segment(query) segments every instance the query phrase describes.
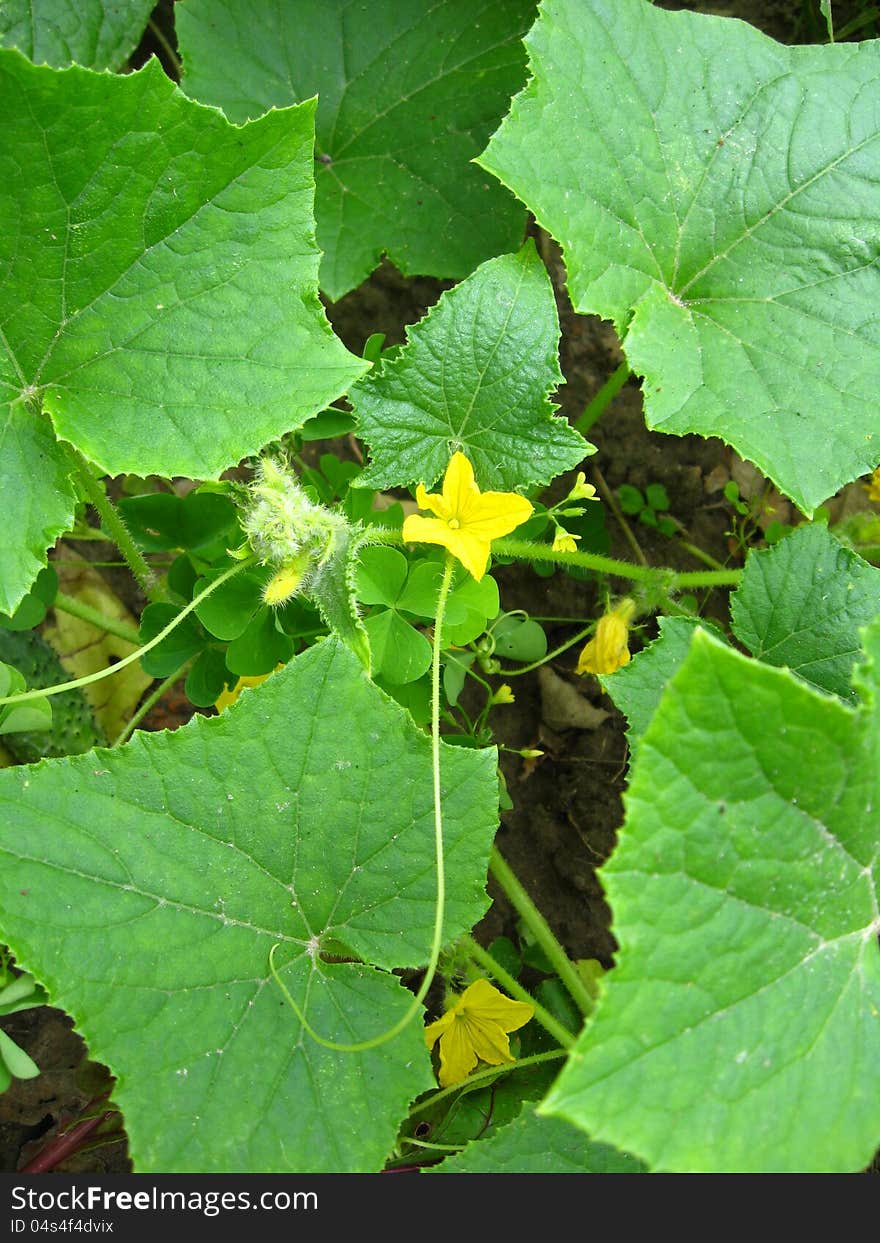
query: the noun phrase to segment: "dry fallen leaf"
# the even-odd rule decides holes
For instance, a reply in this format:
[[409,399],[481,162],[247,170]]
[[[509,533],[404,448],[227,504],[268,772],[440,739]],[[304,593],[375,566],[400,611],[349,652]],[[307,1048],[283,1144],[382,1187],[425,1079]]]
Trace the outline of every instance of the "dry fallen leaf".
[[[53,612],[53,622],[44,627],[43,636],[55,649],[64,668],[75,678],[96,672],[120,660],[135,650],[134,646],[56,608]],[[113,742],[122,731],[152,679],[135,662],[121,671],[82,689],[109,742]],[[108,617],[137,629],[137,621],[110,589],[101,575],[84,561],[57,559],[53,563],[59,578],[59,588],[64,594],[74,597]]]
[[538,674],[541,697],[543,722],[553,730],[575,729],[590,730],[598,728],[610,715],[607,711],[593,706],[576,688],[545,665],[539,668]]

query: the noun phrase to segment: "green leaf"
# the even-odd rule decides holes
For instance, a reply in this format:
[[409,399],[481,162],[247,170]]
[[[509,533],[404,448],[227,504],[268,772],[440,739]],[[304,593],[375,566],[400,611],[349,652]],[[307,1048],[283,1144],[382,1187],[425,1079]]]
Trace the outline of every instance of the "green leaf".
[[[0,540],[0,611],[12,615],[47,562],[46,550],[73,524],[77,494],[70,477],[72,464],[57,444],[48,423],[25,408],[7,404],[7,387],[3,377],[3,364],[0,360],[0,489],[7,515],[4,540]],[[0,253],[3,246],[3,235],[0,227]],[[4,208],[0,197],[0,215]]]
[[366,619],[364,624],[370,641],[374,671],[391,684],[400,685],[414,681],[422,676],[430,667],[432,656],[431,645],[424,636],[407,622],[393,609],[385,609]]
[[443,578],[443,565],[441,561],[432,558],[412,565],[404,587],[397,600],[397,607],[422,618],[429,619],[436,617],[440,586]]
[[140,39],[153,6],[153,0],[79,0],[74,4],[67,0],[6,0],[0,8],[0,44],[6,47],[16,47],[33,62],[61,68],[74,62],[94,70],[121,69]]
[[663,512],[670,510],[670,502],[668,494],[664,486],[660,484],[649,484],[645,490],[645,495],[647,503],[654,511]]
[[209,707],[214,705],[226,685],[228,675],[224,651],[212,648],[208,648],[199,654],[187,675],[185,683],[185,693],[190,702],[199,707]]
[[487,1138],[473,1141],[460,1153],[448,1158],[431,1169],[431,1173],[544,1173],[550,1174],[617,1173],[644,1173],[646,1168],[638,1160],[606,1145],[588,1140],[579,1129],[560,1119],[545,1118],[535,1115],[533,1105],[527,1104],[517,1118]]
[[366,546],[360,550],[356,579],[358,600],[367,605],[382,605],[393,607],[407,578],[408,564],[406,557],[396,549]]
[[866,1167],[880,1140],[880,955],[877,943],[880,738],[880,622],[863,632],[868,662],[857,667],[864,700],[857,710],[807,686],[792,674],[748,659],[699,631],[640,743],[626,800],[627,816],[616,850],[601,872],[620,948],[615,968],[604,977],[599,1005],[543,1108],[576,1123],[591,1135],[636,1153],[658,1171],[852,1172]]
[[0,736],[17,732],[48,731],[53,729],[53,720],[52,705],[48,699],[35,699],[19,705],[9,705],[0,710]]
[[167,79],[155,59],[134,75],[114,76],[73,67],[61,72],[31,65],[17,51],[0,50],[0,115],[4,122],[0,168],[0,261],[5,266],[0,305],[0,487],[15,518],[0,566],[5,589],[0,608],[10,613],[45,560],[45,547],[71,523],[74,499],[67,455],[32,411],[42,406],[59,434],[107,473],[181,474],[208,479],[304,421],[347,388],[367,365],[348,354],[332,333],[317,298],[318,253],[313,236],[311,160],[313,103],[275,113],[242,128],[233,127],[217,112],[192,103]]
[[[188,615],[154,648],[140,658],[141,665],[146,673],[155,678],[164,678],[174,672],[187,660],[201,651],[207,642],[205,636],[193,615]],[[180,609],[172,604],[160,602],[147,605],[141,617],[139,635],[142,646],[152,640],[178,615]]]
[[[424,964],[431,943],[435,903],[434,834],[430,742],[366,676],[343,644],[327,638],[215,718],[198,717],[174,733],[138,734],[124,748],[0,773],[0,846],[4,883],[2,937],[21,965],[47,986],[53,1002],[73,1015],[91,1050],[119,1079],[113,1094],[123,1113],[138,1171],[263,1172],[370,1170],[381,1167],[411,1100],[433,1083],[421,1024],[417,1018],[395,1040],[359,1054],[329,1051],[306,1035],[269,975],[268,954],[274,944],[281,977],[321,1036],[343,1042],[366,1039],[389,1028],[413,998],[388,971]],[[442,770],[448,887],[443,936],[449,942],[471,928],[489,904],[483,884],[497,819],[496,754],[442,748]],[[341,943],[365,962],[326,962],[321,948]]]
[[[225,641],[231,641],[242,635],[257,611],[263,608],[262,591],[272,571],[257,568],[236,574],[199,604],[194,611],[198,619],[211,635]],[[194,594],[201,594],[211,582],[229,569],[228,565],[208,573],[195,584]]]
[[0,628],[13,631],[25,631],[33,629],[45,619],[48,608],[54,601],[58,591],[58,575],[51,565],[39,572],[31,588],[12,615],[0,614]]
[[840,544],[821,523],[799,528],[767,550],[751,552],[747,559],[742,582],[730,601],[733,631],[755,656],[766,663],[788,667],[804,679],[822,689],[850,699],[855,697],[850,683],[853,663],[860,650],[859,628],[880,614],[880,570]]
[[16,1044],[4,1031],[0,1029],[0,1059],[11,1076],[21,1079],[30,1079],[39,1075],[40,1071],[38,1066],[29,1055]]
[[671,617],[661,616],[658,620],[659,636],[633,657],[630,663],[611,674],[602,676],[602,684],[616,706],[628,718],[628,741],[631,748],[635,747],[645,732],[669,682],[686,657],[695,630],[701,626],[723,642],[725,637],[713,625],[700,618]]
[[324,253],[320,285],[333,300],[364,281],[385,253],[406,274],[461,278],[486,258],[519,245],[525,225],[522,207],[472,163],[525,79],[525,57],[520,39],[535,16],[535,0],[443,0],[373,0],[368,6],[345,0],[297,0],[297,4],[266,4],[259,0],[190,0],[175,11],[187,90],[192,96],[221,107],[234,122],[256,117],[270,109],[318,96],[316,161],[318,242]]
[[491,628],[495,646],[494,652],[496,656],[525,663],[531,663],[542,659],[546,654],[548,645],[546,634],[541,626],[531,618],[508,615]]
[[292,640],[277,627],[275,613],[265,606],[257,610],[241,634],[230,643],[226,653],[226,665],[231,672],[241,676],[257,676],[270,673],[280,664],[286,664],[293,653],[294,647]]
[[162,551],[172,549],[186,549],[200,554],[207,559],[222,553],[223,549],[236,543],[237,515],[231,497],[214,492],[196,490],[183,497],[170,493],[160,492],[123,498],[117,504],[131,532],[141,546],[148,551]]
[[447,601],[446,620],[441,637],[442,647],[464,647],[484,631],[488,621],[496,616],[499,610],[499,598],[497,582],[487,573],[478,583],[467,574],[450,594]]
[[643,376],[647,425],[668,433],[718,435],[755,463],[806,512],[877,463],[876,396],[880,383],[880,339],[875,311],[880,295],[880,140],[874,103],[880,83],[880,44],[783,47],[742,22],[685,12],[667,12],[642,0],[546,0],[527,41],[532,78],[479,162],[514,191],[563,245],[574,307],[614,320],[633,371]]
[[399,355],[358,384],[352,395],[361,437],[371,446],[372,460],[355,485],[383,488],[421,482],[430,488],[444,473],[453,452],[460,450],[469,457],[481,489],[522,490],[534,484],[545,484],[595,450],[565,420],[556,415],[547,395],[563,381],[557,360],[559,329],[552,287],[531,240],[515,255],[504,255],[486,262],[466,281],[446,292],[423,320],[408,330],[409,343]]

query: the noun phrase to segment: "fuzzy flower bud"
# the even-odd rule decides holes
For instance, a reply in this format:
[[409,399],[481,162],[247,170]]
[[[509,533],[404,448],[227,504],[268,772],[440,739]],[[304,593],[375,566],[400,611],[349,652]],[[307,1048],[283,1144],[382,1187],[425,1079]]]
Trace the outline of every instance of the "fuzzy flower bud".
[[264,596],[267,605],[279,606],[308,586],[310,581],[332,553],[338,538],[348,525],[343,517],[310,500],[296,477],[283,461],[264,458],[258,465],[254,480],[248,487],[241,517],[242,527],[250,546],[263,564],[274,567],[276,572],[266,585]]

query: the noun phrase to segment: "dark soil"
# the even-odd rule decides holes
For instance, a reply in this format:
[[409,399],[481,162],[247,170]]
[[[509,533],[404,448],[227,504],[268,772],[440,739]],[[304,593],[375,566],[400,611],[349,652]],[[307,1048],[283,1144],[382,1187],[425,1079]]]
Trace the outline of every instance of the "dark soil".
[[[625,723],[595,678],[574,675],[577,647],[552,662],[553,671],[608,716],[595,728],[566,728],[548,708],[537,673],[511,679],[517,702],[493,712],[492,722],[499,744],[544,751],[537,761],[504,752],[501,765],[515,808],[502,814],[499,847],[571,956],[611,965],[616,947],[596,870],[612,850],[623,817],[622,800],[628,762]],[[720,491],[733,465],[733,455],[720,441],[666,436],[645,430],[638,385],[630,380],[588,435],[599,451],[582,468],[613,491],[626,482],[642,489],[651,482],[666,485],[675,516],[691,541],[721,561],[730,560],[730,514]],[[0,1094],[0,1170],[20,1170],[55,1134],[77,1118],[106,1086],[67,1017],[49,1007],[12,1016],[3,1026],[41,1065],[42,1075]],[[405,340],[405,326],[419,320],[448,285],[428,279],[406,279],[385,263],[369,281],[328,310],[335,328],[349,347],[358,353],[371,332],[385,331],[388,345]],[[557,396],[564,414],[575,419],[622,360],[620,345],[609,323],[573,314],[564,293],[564,272],[556,246],[543,234],[537,240],[557,289],[563,334],[561,356],[566,383]],[[496,571],[505,610],[520,608],[535,616],[589,620],[602,610],[596,583],[556,574],[541,579],[529,567],[510,565]],[[820,37],[804,28],[805,6],[798,0],[732,1],[725,5],[669,3],[663,7],[695,9],[744,17],[781,40]],[[692,570],[701,566],[679,543],[637,523],[633,529],[648,563]],[[124,1138],[70,1158],[57,1168],[73,1172],[114,1172],[129,1169]],[[146,719],[145,729],[173,729],[188,720],[193,710],[178,686]],[[515,934],[514,911],[489,881],[493,904],[476,931],[485,944],[500,933]],[[612,555],[631,560],[634,553],[621,525],[608,513]],[[573,635],[572,626],[547,625],[551,649]],[[706,613],[724,618],[724,598],[704,600]],[[626,583],[609,583],[612,593],[625,591]],[[641,639],[653,637],[649,625]]]

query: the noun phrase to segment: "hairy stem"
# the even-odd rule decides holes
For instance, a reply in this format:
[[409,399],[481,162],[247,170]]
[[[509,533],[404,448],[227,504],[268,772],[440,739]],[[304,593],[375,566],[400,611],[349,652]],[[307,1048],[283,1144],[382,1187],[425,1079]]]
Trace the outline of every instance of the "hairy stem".
[[526,923],[583,1015],[588,1016],[594,1008],[594,1001],[575,968],[547,923],[497,848],[493,848],[490,860],[490,872]]
[[628,363],[624,360],[594,396],[578,419],[574,420],[574,426],[580,433],[585,435],[598,419],[626,382],[631,373]]
[[95,478],[87,461],[78,450],[68,445],[68,451],[75,465],[78,477],[88,497],[90,503],[98,514],[104,529],[118,548],[140,586],[152,602],[161,596],[156,575],[135,543],[120,513],[108,496],[101,482]]

